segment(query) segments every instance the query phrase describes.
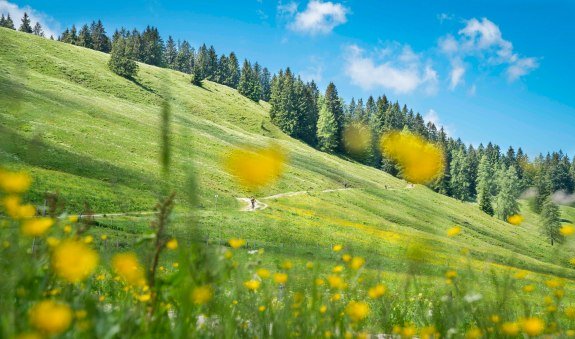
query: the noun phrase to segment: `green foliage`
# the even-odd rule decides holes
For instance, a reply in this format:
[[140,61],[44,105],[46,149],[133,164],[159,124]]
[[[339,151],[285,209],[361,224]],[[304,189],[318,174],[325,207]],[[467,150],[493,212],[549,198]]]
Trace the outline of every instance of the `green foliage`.
[[498,192],[495,201],[495,215],[502,220],[507,220],[508,217],[517,214],[519,211],[519,206],[517,200],[520,194],[519,189],[520,188],[516,170],[513,165],[506,169],[503,165],[497,170],[497,178]]
[[340,140],[339,136],[339,132],[338,123],[336,117],[334,113],[330,108],[325,99],[322,99],[321,102],[322,102],[317,125],[317,132],[318,148],[322,151],[330,153],[334,152],[338,149]]
[[21,24],[19,28],[19,31],[26,33],[33,33],[33,28],[32,28],[30,19],[27,13],[25,11],[24,15],[21,20]]
[[121,76],[129,79],[133,79],[137,74],[138,70],[138,66],[136,62],[130,58],[126,50],[126,39],[118,39],[113,42],[112,50],[110,54],[110,58],[108,62],[108,66],[110,70],[117,74]]
[[463,149],[458,149],[453,155],[450,165],[450,183],[449,181],[451,195],[455,198],[464,201],[470,200],[472,196],[470,190],[471,183],[473,179],[470,172],[470,168],[469,159]]
[[494,215],[494,210],[492,204],[492,197],[496,190],[495,175],[495,171],[493,165],[487,156],[483,155],[480,160],[477,177],[477,181],[476,185],[477,187],[479,208],[484,212],[492,216]]
[[540,221],[541,233],[549,240],[552,246],[556,242],[560,243],[564,241],[564,238],[560,232],[561,225],[560,218],[560,214],[558,206],[552,201],[550,197],[547,197],[544,201],[541,212],[540,217]]
[[237,88],[239,93],[249,98],[255,102],[259,101],[261,97],[261,88],[259,76],[253,68],[248,60],[244,60],[244,63],[241,72],[241,74]]

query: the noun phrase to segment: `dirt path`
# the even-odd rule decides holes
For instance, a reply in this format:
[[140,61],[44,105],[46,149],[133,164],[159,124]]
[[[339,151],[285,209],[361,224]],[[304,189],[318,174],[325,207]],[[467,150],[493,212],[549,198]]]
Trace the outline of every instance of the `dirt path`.
[[246,212],[254,212],[254,211],[266,209],[268,205],[257,200],[255,202],[255,206],[256,207],[252,208],[251,203],[251,199],[249,198],[235,198],[238,200],[243,202],[247,205],[241,209],[241,211]]
[[[311,191],[297,191],[295,192],[289,192],[277,194],[271,196],[259,198],[255,203],[255,209],[251,208],[250,198],[236,198],[236,199],[245,203],[247,205],[240,210],[242,211],[253,211],[266,209],[269,206],[259,200],[267,200],[280,198],[285,197],[289,197],[306,194],[311,193]],[[322,193],[326,193],[342,191],[348,190],[352,190],[354,188],[341,188],[339,189],[328,189],[319,192]]]

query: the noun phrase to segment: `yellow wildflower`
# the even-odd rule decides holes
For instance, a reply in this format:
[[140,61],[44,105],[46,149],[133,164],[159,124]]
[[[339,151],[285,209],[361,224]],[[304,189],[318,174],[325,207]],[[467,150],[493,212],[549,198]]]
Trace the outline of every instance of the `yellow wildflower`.
[[520,327],[518,323],[514,322],[506,322],[502,324],[501,327],[502,332],[508,336],[513,336],[511,337],[517,336],[520,330]]
[[260,312],[264,312],[266,309],[266,307],[262,305],[261,306],[260,305],[258,309]]
[[416,327],[412,325],[408,325],[404,327],[403,327],[401,331],[402,337],[405,338],[413,338],[417,333]]
[[151,295],[150,293],[147,293],[139,295],[138,294],[137,299],[141,302],[147,302],[151,300]]
[[307,262],[306,264],[306,268],[309,269],[313,269],[314,265],[313,262]]
[[315,281],[315,285],[318,286],[322,286],[324,284],[324,280],[320,278],[316,278]]
[[462,228],[459,226],[455,226],[451,228],[447,231],[447,232],[448,237],[453,237],[457,235],[461,232]]
[[332,269],[333,274],[334,273],[339,273],[343,272],[344,268],[343,266],[339,265],[338,265],[336,266]]
[[514,278],[517,279],[523,279],[527,276],[528,272],[524,270],[520,270],[522,271],[518,271],[514,274]]
[[334,252],[338,252],[342,250],[343,248],[343,246],[338,244],[339,245],[334,245],[332,249]]
[[100,238],[102,241],[106,241],[108,238],[108,237],[105,233],[103,236],[102,234]]
[[560,280],[562,279],[555,278],[553,279],[548,280],[544,283],[550,288],[556,288],[561,287],[564,285],[564,281]]
[[340,276],[334,275],[329,275],[327,279],[329,284],[332,289],[344,289],[348,286],[347,285],[344,280]]
[[229,245],[234,249],[237,249],[245,245],[246,241],[242,239],[233,238],[228,241]]
[[563,225],[560,230],[560,233],[564,236],[569,236],[574,234],[575,232],[575,226],[570,224],[566,224],[568,225]]
[[56,275],[72,283],[80,282],[84,280],[94,272],[99,260],[97,252],[92,249],[82,242],[74,240],[64,240],[54,248],[51,258],[51,265]]
[[275,273],[274,276],[274,281],[278,284],[284,284],[286,283],[288,279],[288,275],[284,273]]
[[342,254],[342,260],[345,262],[350,262],[352,258],[352,256],[348,254],[344,254],[343,256]]
[[34,206],[29,204],[23,205],[21,203],[21,197],[14,195],[10,195],[5,197],[2,202],[5,208],[7,215],[16,220],[20,219],[31,218],[36,214],[36,210]]
[[62,333],[68,329],[72,320],[72,310],[67,304],[56,302],[52,300],[45,300],[37,303],[30,309],[29,316],[29,321],[31,325],[41,332],[50,335],[57,335]]
[[13,172],[5,171],[0,169],[0,189],[9,194],[20,194],[26,192],[29,188],[32,181],[31,177],[27,174],[23,172]]
[[445,275],[447,279],[452,279],[457,277],[457,272],[453,270],[448,270],[450,271],[447,271]]
[[177,239],[170,239],[166,244],[166,248],[168,248],[170,250],[174,250],[178,248],[178,243]]
[[493,316],[492,314],[490,318],[491,322],[495,323],[499,323],[500,319],[499,315],[494,314]]
[[471,328],[466,332],[465,337],[467,339],[478,339],[482,338],[482,333],[480,329],[476,327],[472,327],[474,328]]
[[323,314],[327,311],[327,307],[326,305],[322,305],[319,310],[321,314]]
[[539,335],[543,332],[545,328],[545,324],[544,321],[538,318],[534,317],[530,318],[527,318],[522,321],[522,328],[524,332],[530,336],[534,337]]
[[368,290],[368,295],[370,298],[375,299],[379,298],[385,294],[386,290],[385,286],[381,284],[379,284],[373,287]]
[[72,229],[73,228],[69,225],[65,225],[63,231],[64,229],[64,233],[71,233]]
[[57,246],[60,242],[61,241],[57,238],[53,237],[48,237],[46,240],[48,245],[51,247],[53,247]]
[[522,216],[518,214],[514,214],[516,215],[512,215],[507,218],[507,222],[511,224],[516,226],[520,225],[523,221],[524,220],[523,216]]
[[87,244],[89,244],[93,242],[93,236],[89,235],[85,237],[84,238],[84,242]]
[[248,289],[252,291],[254,291],[258,290],[261,284],[260,281],[251,279],[253,280],[251,280],[244,282],[244,286]]
[[290,270],[293,266],[293,264],[290,260],[286,260],[282,263],[281,268],[282,268],[286,270]]
[[533,291],[534,291],[535,287],[534,285],[530,284],[528,285],[523,286],[522,290],[527,293],[529,293]]
[[204,286],[199,286],[194,288],[191,295],[191,298],[194,304],[201,305],[208,303],[212,298],[213,296],[213,290],[211,286],[207,285],[202,285]]
[[345,149],[349,154],[356,155],[360,155],[366,150],[370,148],[372,143],[372,134],[370,128],[364,124],[355,123],[347,126],[344,130],[342,134],[343,138],[343,144]]
[[143,286],[146,284],[144,274],[144,270],[139,261],[137,257],[134,253],[129,252],[127,253],[120,253],[115,255],[112,259],[112,266],[116,274],[125,282],[131,285],[138,286]]
[[21,227],[21,231],[23,235],[35,237],[33,236],[40,236],[46,232],[54,223],[53,219],[46,217],[36,218],[27,219],[22,223]]
[[575,319],[575,307],[571,306],[565,308],[564,312],[567,318],[571,319]]
[[365,319],[369,314],[370,310],[368,304],[362,301],[358,302],[354,301],[350,301],[346,307],[345,310],[346,313],[350,318],[353,322],[359,322]]
[[350,267],[354,270],[359,270],[365,263],[365,259],[361,257],[354,257],[351,262],[350,265]]
[[280,148],[274,145],[261,150],[236,149],[231,151],[226,160],[225,164],[227,171],[231,174],[244,186],[251,189],[256,189],[269,184],[278,179],[284,170],[284,164],[286,161],[286,155]]
[[388,158],[397,162],[401,170],[402,177],[413,183],[424,184],[430,182],[443,175],[445,164],[445,158],[443,150],[438,146],[425,140],[421,137],[407,132],[391,132],[383,135],[380,142],[381,152]]
[[179,268],[179,263],[178,262],[174,262],[173,264],[172,262],[172,267],[175,268]]
[[271,275],[270,271],[264,268],[261,268],[257,270],[256,273],[260,278],[265,279],[269,278]]

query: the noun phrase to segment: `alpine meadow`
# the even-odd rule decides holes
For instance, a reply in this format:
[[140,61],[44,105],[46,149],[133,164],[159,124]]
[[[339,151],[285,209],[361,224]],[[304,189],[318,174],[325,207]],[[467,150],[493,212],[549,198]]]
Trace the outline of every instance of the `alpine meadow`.
[[[413,9],[416,17],[432,16],[434,29],[401,34],[370,52],[359,46],[373,40],[358,21],[372,19],[369,9],[353,1],[254,2],[250,4],[191,4],[144,1],[132,15],[103,17],[110,4],[74,5],[62,12],[58,4],[0,2],[0,338],[575,338],[575,162],[570,121],[559,111],[542,119],[537,128],[550,131],[555,139],[515,133],[532,120],[507,126],[486,116],[465,124],[467,111],[496,110],[500,101],[518,102],[519,111],[544,94],[541,83],[554,82],[540,75],[536,86],[527,79],[547,71],[545,58],[528,57],[520,52],[523,40],[510,28],[515,44],[503,37],[498,25],[488,19],[508,7],[529,11],[553,4],[524,5],[486,1],[485,9],[445,1],[438,9]],[[176,20],[192,12],[194,24],[207,26],[202,34],[176,27],[161,16],[167,10]],[[496,88],[523,87],[516,97],[482,93],[481,80]],[[459,113],[439,119],[434,111],[417,113],[439,103]],[[402,47],[398,37],[417,39],[426,37],[439,46],[423,50],[420,39]],[[245,52],[257,48],[248,41],[273,38],[264,52]],[[298,60],[322,61],[310,77]],[[329,60],[305,57],[330,45]],[[484,108],[462,103],[485,95]],[[222,17],[222,30],[209,31],[214,17]],[[436,38],[435,34],[448,25],[459,28]],[[198,39],[212,36],[220,51]],[[567,135],[546,120],[561,120]],[[500,109],[503,122],[517,111]],[[498,18],[510,27],[521,26],[510,18]],[[567,98],[558,107],[573,112]],[[375,1],[369,5],[382,10],[385,6]],[[541,53],[556,47],[544,45]]]

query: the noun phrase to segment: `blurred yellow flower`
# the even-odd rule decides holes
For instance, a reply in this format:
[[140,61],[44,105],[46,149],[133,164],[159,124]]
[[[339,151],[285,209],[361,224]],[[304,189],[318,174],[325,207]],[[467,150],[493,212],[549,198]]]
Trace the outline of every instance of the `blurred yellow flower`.
[[235,238],[228,240],[229,245],[234,249],[237,249],[245,245],[246,243],[246,241],[242,239]]
[[367,303],[362,301],[359,302],[355,301],[350,301],[346,307],[345,310],[346,313],[350,318],[353,322],[359,322],[363,320],[368,316],[370,311],[369,307]]
[[332,289],[344,289],[348,286],[347,285],[345,282],[342,277],[335,275],[331,275],[327,277],[327,279],[329,284]]
[[492,314],[490,318],[491,322],[495,323],[499,323],[500,319],[499,315],[494,314],[493,316]]
[[451,228],[447,231],[447,232],[448,237],[453,237],[457,235],[461,232],[462,228],[459,226],[455,226]]
[[306,264],[306,268],[309,269],[313,269],[314,265],[314,263],[310,261],[311,262],[307,262]]
[[543,320],[540,319],[535,317],[530,317],[532,318],[527,318],[522,321],[521,326],[524,332],[530,336],[534,337],[539,335],[542,334],[545,328],[545,324]]
[[282,268],[286,270],[290,270],[293,266],[293,264],[290,260],[286,260],[282,263],[281,268]]
[[352,257],[352,256],[348,254],[344,254],[342,257],[342,259],[344,262],[348,262],[351,261]]
[[191,295],[191,298],[194,304],[198,305],[202,305],[207,303],[212,299],[213,295],[213,290],[211,286],[207,285],[202,285],[204,286],[199,286],[194,288]]
[[9,194],[20,194],[26,192],[29,188],[31,184],[32,180],[30,176],[23,172],[13,172],[7,171],[0,169],[0,189]]
[[407,132],[399,132],[395,131],[383,135],[380,142],[381,150],[384,156],[398,163],[402,174],[403,178],[413,183],[423,184],[428,183],[442,176],[444,171],[445,163],[445,158],[443,150],[438,146],[425,140],[421,137]]
[[84,238],[84,242],[87,244],[89,244],[93,242],[93,236],[89,235],[85,237]]
[[501,331],[508,336],[512,336],[513,337],[518,335],[520,331],[520,327],[518,323],[514,322],[506,322],[501,325]]
[[266,307],[262,305],[261,306],[260,305],[258,309],[260,312],[264,312],[266,309]]
[[76,240],[64,240],[57,245],[53,250],[51,258],[51,265],[56,275],[72,283],[77,283],[82,281],[92,274],[98,264],[99,258],[97,252],[92,249],[84,243]]
[[36,210],[34,206],[29,204],[23,205],[21,203],[21,197],[14,195],[10,195],[5,197],[2,202],[5,208],[7,215],[16,220],[20,219],[31,218],[36,214]]
[[446,272],[445,277],[448,279],[452,279],[456,277],[457,277],[457,272],[453,270],[450,270]]
[[560,233],[564,236],[569,236],[574,234],[575,232],[575,226],[570,224],[566,224],[568,225],[563,225],[560,230]]
[[338,252],[342,250],[343,248],[343,246],[338,244],[339,245],[334,245],[332,249],[333,251]]
[[508,223],[509,223],[516,226],[520,225],[523,221],[524,220],[523,216],[522,216],[518,214],[514,214],[516,215],[512,215],[507,218]]
[[555,278],[545,281],[546,286],[550,288],[558,288],[564,286],[565,282],[562,280],[558,278]]
[[381,284],[379,284],[373,287],[368,290],[368,295],[370,298],[375,299],[379,298],[385,294],[386,290],[385,286]]
[[569,261],[570,264],[575,266],[575,258],[571,258]]
[[272,145],[260,150],[236,149],[232,150],[225,160],[225,166],[228,172],[234,176],[242,185],[250,189],[256,189],[269,184],[278,179],[284,170],[286,159],[286,155],[281,148],[276,145]]
[[465,337],[467,339],[478,339],[482,338],[482,332],[479,328],[475,327],[471,328],[466,332]]
[[116,274],[125,282],[131,285],[136,286],[142,286],[146,285],[144,273],[144,269],[141,265],[136,255],[130,251],[126,253],[120,253],[113,256],[112,261],[112,266]]
[[40,218],[36,218],[26,219],[23,223],[22,221],[21,230],[22,234],[28,236],[40,236],[46,232],[54,223],[53,219],[46,217],[42,217]]
[[47,244],[51,247],[53,247],[57,246],[60,242],[61,241],[57,238],[53,237],[48,237],[46,240]]
[[288,279],[288,275],[284,273],[275,273],[274,276],[274,281],[278,284],[284,284],[286,283]]
[[570,306],[565,308],[564,312],[567,318],[571,319],[575,319],[575,308],[574,306]]
[[325,282],[324,280],[320,278],[316,278],[315,281],[315,285],[318,286],[322,286]]
[[57,335],[62,333],[68,329],[72,320],[72,310],[67,304],[61,303],[51,300],[45,300],[37,303],[29,310],[29,321],[31,325],[39,331],[48,335]]
[[320,312],[320,313],[324,314],[327,310],[327,306],[326,305],[322,305],[319,310]]
[[514,274],[514,278],[517,279],[524,279],[528,274],[528,272],[524,270],[520,270],[522,271],[518,271]]
[[147,302],[151,300],[151,295],[150,293],[147,293],[139,295],[138,294],[137,299],[141,302]]
[[414,325],[409,325],[404,327],[401,329],[402,338],[412,338],[417,334],[417,330]]
[[269,278],[271,275],[270,271],[264,268],[261,268],[257,270],[256,273],[260,278],[265,279]]
[[349,124],[344,130],[342,135],[343,137],[343,143],[345,150],[349,153],[353,155],[362,155],[365,151],[370,149],[372,144],[372,135],[370,127],[364,124]]
[[523,286],[522,290],[527,293],[533,292],[535,288],[535,286],[531,284]]
[[108,239],[108,237],[105,233],[104,235],[101,235],[100,239],[104,241]]
[[261,284],[260,281],[251,279],[253,280],[251,280],[244,282],[244,286],[248,289],[252,291],[254,291],[258,290]]
[[351,262],[350,265],[350,267],[354,270],[359,270],[365,263],[365,259],[361,257],[354,257]]
[[178,248],[178,243],[177,239],[170,239],[166,244],[166,248],[168,248],[170,250],[174,250]]
[[436,339],[440,338],[440,334],[437,332],[436,328],[432,325],[424,327],[420,330],[420,338],[423,339]]
[[343,266],[339,265],[338,265],[336,266],[332,269],[333,274],[334,273],[339,273],[343,272],[344,268]]

